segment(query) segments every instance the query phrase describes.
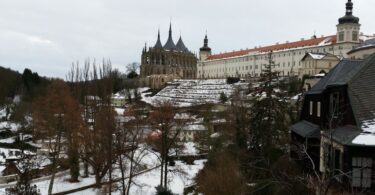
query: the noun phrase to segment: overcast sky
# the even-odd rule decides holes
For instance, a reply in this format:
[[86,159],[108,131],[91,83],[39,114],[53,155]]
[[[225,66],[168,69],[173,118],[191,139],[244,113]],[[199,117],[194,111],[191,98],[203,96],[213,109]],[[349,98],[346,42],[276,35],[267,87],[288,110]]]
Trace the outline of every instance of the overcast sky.
[[[173,34],[175,43],[181,33],[186,46],[192,51],[197,52],[202,45],[206,29],[209,37],[209,46],[217,53],[262,45],[273,44],[277,42],[294,41],[312,36],[315,30],[317,35],[332,35],[336,33],[337,19],[345,14],[345,0],[176,0],[0,0],[0,65],[14,69],[22,72],[24,68],[29,68],[44,76],[51,76],[64,78],[73,61],[83,61],[87,58],[95,59],[110,58],[113,65],[125,72],[125,65],[132,62],[139,62],[142,49],[146,41],[148,45],[154,45],[159,26],[163,45],[167,38],[170,18],[172,20]],[[354,0],[354,15],[360,17],[361,31],[367,34],[375,34],[374,10],[375,0]]]

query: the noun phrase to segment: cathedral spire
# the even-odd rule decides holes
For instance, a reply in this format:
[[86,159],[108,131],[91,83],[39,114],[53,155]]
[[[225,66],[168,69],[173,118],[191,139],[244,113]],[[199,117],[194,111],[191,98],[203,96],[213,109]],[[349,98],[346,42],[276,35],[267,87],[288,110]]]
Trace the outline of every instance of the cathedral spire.
[[169,37],[172,37],[172,23],[170,21],[169,33]]
[[172,32],[172,23],[170,23],[169,34],[168,39],[164,46],[164,49],[169,50],[174,50],[176,47],[174,41],[173,43]]
[[158,31],[158,36],[157,41],[154,47],[154,48],[158,48],[159,49],[163,47],[160,40],[160,28]]

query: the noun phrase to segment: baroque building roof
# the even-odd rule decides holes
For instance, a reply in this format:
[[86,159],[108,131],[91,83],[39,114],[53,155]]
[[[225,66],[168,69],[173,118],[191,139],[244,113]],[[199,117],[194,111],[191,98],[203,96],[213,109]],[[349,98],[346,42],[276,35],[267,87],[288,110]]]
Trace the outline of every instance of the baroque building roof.
[[344,24],[351,23],[358,24],[359,22],[359,18],[354,16],[353,15],[353,2],[352,4],[351,0],[347,0],[349,1],[346,4],[346,12],[345,16],[340,18],[339,20],[339,24]]
[[328,45],[336,43],[336,35],[332,35],[330,36],[325,36],[318,38],[314,37],[311,39],[292,42],[282,43],[284,44],[278,44],[250,49],[243,50],[230,52],[219,54],[210,55],[207,59],[208,60],[212,60],[228,58],[247,55],[247,54],[252,53],[263,53],[273,51],[277,51],[293,49],[306,47],[310,47],[320,45]]
[[211,49],[212,48],[208,47],[208,40],[207,35],[206,33],[204,40],[204,46],[200,48],[200,51],[211,51]]

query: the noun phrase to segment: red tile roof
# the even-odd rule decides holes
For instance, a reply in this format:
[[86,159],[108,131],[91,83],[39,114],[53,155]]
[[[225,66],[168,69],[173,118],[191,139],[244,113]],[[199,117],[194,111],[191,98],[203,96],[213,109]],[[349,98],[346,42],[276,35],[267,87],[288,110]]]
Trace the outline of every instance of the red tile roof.
[[207,60],[212,60],[228,58],[245,55],[251,52],[266,52],[291,49],[303,47],[314,46],[318,45],[324,41],[327,40],[326,44],[331,43],[335,43],[336,41],[336,34],[331,36],[322,37],[318,38],[314,38],[307,40],[303,40],[294,42],[279,44],[268,46],[251,49],[229,52],[220,54],[216,54],[208,56]]

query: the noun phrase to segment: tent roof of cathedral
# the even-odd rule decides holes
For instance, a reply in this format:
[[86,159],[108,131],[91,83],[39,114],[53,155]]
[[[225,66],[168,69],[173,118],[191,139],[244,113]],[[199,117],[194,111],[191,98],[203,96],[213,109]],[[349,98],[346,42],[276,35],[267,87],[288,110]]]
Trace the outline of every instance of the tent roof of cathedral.
[[176,46],[171,37],[169,37],[166,43],[163,48],[167,50],[172,50],[176,49]]
[[336,43],[336,35],[331,35],[333,36],[328,36],[317,38],[313,37],[312,39],[293,42],[289,42],[282,44],[278,44],[267,46],[250,49],[243,50],[230,52],[226,53],[212,55],[207,58],[207,60],[212,60],[228,58],[247,55],[248,54],[253,52],[257,52],[262,53],[273,51],[278,51],[306,47],[310,47],[320,45],[327,45],[331,44]]
[[163,48],[163,47],[160,40],[160,31],[158,31],[158,38],[156,43],[154,47],[155,48],[159,49]]
[[172,25],[170,24],[169,34],[168,39],[164,46],[164,49],[169,50],[175,50],[176,48],[176,46],[173,40],[172,35]]
[[189,51],[183,42],[181,36],[180,37],[176,45],[176,47],[177,51],[184,52],[188,52]]

